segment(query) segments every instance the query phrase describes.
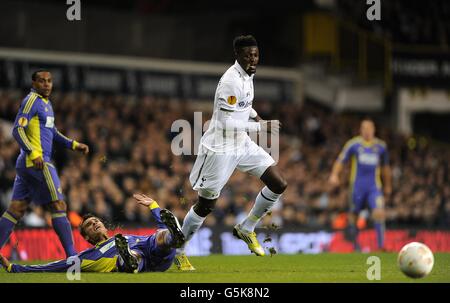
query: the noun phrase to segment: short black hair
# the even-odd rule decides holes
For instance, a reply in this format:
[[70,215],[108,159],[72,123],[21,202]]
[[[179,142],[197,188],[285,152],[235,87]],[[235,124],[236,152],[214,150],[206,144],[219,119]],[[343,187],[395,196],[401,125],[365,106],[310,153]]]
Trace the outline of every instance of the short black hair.
[[35,71],[32,73],[32,81],[36,81],[37,79],[37,74],[41,72],[49,72],[48,70],[44,69],[40,69]]
[[[82,226],[85,221],[91,218],[96,218],[103,222],[100,218],[90,213],[89,213],[82,216],[82,220],[79,226],[80,233],[83,238],[86,238],[87,235],[86,232]],[[91,243],[89,240],[88,242],[95,245],[95,243]]]
[[236,37],[235,37],[233,41],[233,46],[234,50],[236,53],[240,51],[241,49],[245,47],[249,47],[253,46],[258,47],[257,42],[254,36],[250,35],[241,35]]

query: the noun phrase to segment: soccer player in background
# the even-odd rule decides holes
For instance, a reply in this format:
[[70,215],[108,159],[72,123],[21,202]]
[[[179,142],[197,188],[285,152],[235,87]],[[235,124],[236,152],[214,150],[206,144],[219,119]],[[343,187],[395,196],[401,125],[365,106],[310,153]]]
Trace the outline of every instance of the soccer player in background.
[[88,146],[66,137],[57,130],[52,105],[49,99],[53,86],[51,73],[45,70],[40,70],[32,73],[32,89],[22,102],[13,127],[13,136],[20,146],[20,153],[16,162],[16,177],[14,182],[11,203],[0,219],[0,249],[5,244],[18,221],[23,217],[30,202],[45,206],[52,214],[52,224],[68,257],[76,254],[73,243],[73,237],[71,227],[66,215],[67,207],[63,196],[57,171],[51,159],[52,155],[53,143],[55,142],[69,149],[88,154],[89,150]]
[[[362,209],[367,206],[371,212],[377,236],[377,245],[380,250],[384,249],[385,218],[384,207],[383,187],[385,198],[389,197],[392,191],[391,178],[391,170],[389,164],[388,150],[385,142],[375,137],[375,125],[373,121],[369,119],[364,119],[360,125],[360,136],[357,136],[348,141],[339,155],[333,166],[329,181],[333,187],[339,186],[339,175],[343,168],[344,164],[351,160],[350,187],[349,201],[350,200],[349,224],[348,228],[349,234],[354,244],[355,250],[359,251],[360,247],[357,240],[358,234],[358,230],[356,224],[357,217]],[[381,173],[383,178],[383,185],[381,179]]]
[[[198,192],[198,202],[191,207],[184,220],[182,228],[186,241],[190,240],[195,232],[200,228],[206,217],[213,209],[222,189],[236,168],[260,179],[266,185],[257,195],[254,206],[246,218],[240,223],[234,226],[233,235],[247,243],[249,250],[258,256],[265,256],[264,250],[258,241],[254,230],[257,224],[278,200],[287,187],[287,183],[275,165],[274,159],[261,147],[251,140],[247,132],[271,132],[275,134],[279,132],[280,124],[279,120],[263,121],[252,107],[254,95],[253,79],[259,60],[259,51],[256,40],[252,35],[235,37],[233,44],[236,61],[224,74],[221,78],[216,89],[212,119],[208,129],[201,138],[198,155],[190,175],[191,186]],[[187,258],[182,247],[177,252],[175,263],[180,270],[195,270]],[[249,121],[250,117],[256,121]]]
[[[84,239],[94,246],[76,255],[80,261],[80,272],[123,272],[132,273],[156,271],[160,272],[168,270],[172,264],[176,252],[175,248],[180,247],[184,242],[184,237],[177,219],[170,211],[160,208],[157,202],[144,194],[135,194],[134,197],[139,204],[150,208],[153,217],[157,223],[158,229],[155,234],[147,236],[125,235],[118,234],[113,237],[108,237],[108,231],[100,219],[91,215],[85,215],[80,226],[80,232]],[[43,265],[20,265],[11,263],[4,257],[0,255],[0,262],[9,273],[42,272],[65,272],[75,263],[70,260],[62,260]]]

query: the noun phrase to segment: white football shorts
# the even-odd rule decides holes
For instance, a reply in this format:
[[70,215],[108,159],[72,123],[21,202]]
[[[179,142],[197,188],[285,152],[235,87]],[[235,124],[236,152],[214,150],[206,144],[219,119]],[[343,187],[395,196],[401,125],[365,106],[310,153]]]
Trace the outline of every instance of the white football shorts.
[[236,168],[243,172],[246,172],[256,177],[260,178],[267,168],[273,165],[275,161],[267,152],[248,137],[242,148],[234,152],[222,153],[217,153],[200,146],[198,155],[195,162],[190,175],[190,182],[194,190],[196,190],[201,197],[208,199],[215,199],[219,197],[221,191],[233,173]]

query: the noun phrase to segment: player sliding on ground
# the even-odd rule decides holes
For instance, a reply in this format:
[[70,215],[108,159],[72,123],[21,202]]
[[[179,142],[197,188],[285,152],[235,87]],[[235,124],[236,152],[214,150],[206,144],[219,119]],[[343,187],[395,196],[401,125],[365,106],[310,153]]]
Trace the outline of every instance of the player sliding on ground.
[[[189,211],[184,220],[182,230],[187,242],[201,226],[206,217],[213,209],[222,189],[236,168],[242,171],[261,179],[266,186],[257,195],[254,206],[246,218],[234,227],[233,234],[247,244],[250,251],[259,256],[265,255],[264,250],[258,241],[254,230],[256,225],[278,200],[287,187],[287,183],[280,173],[273,158],[261,147],[251,140],[247,132],[271,132],[277,134],[281,123],[277,120],[263,121],[252,107],[254,95],[253,79],[259,60],[259,52],[256,40],[253,36],[240,36],[235,38],[233,44],[236,61],[225,73],[220,80],[216,89],[213,113],[209,128],[201,138],[198,155],[190,175],[191,186],[198,192],[198,201]],[[180,270],[195,270],[186,257],[183,246],[177,252],[175,263]],[[249,121],[250,117],[256,121]]]
[[[113,237],[108,237],[107,230],[101,219],[91,215],[85,215],[80,226],[80,232],[84,239],[95,246],[76,255],[80,259],[81,272],[124,272],[131,273],[155,271],[166,271],[172,265],[175,254],[175,249],[181,246],[184,242],[184,237],[176,217],[170,211],[160,208],[156,201],[142,194],[135,194],[134,197],[139,204],[149,207],[153,216],[157,222],[158,229],[156,233],[149,236],[123,235],[117,234]],[[63,260],[43,265],[20,265],[11,263],[4,257],[0,255],[0,262],[8,272],[15,273],[38,272],[66,272],[74,263]]]

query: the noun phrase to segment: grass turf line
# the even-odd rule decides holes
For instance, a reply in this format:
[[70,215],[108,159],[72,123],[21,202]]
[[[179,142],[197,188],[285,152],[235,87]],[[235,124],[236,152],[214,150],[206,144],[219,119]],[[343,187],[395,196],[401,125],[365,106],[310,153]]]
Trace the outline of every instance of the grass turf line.
[[[450,282],[450,253],[436,253],[434,268],[430,275],[421,279],[412,279],[405,276],[400,272],[397,266],[397,254],[385,253],[361,254],[357,253],[349,254],[325,254],[314,255],[276,255],[272,257],[240,256],[233,256],[213,255],[206,257],[191,257],[190,260],[197,270],[193,272],[179,272],[174,265],[167,271],[163,273],[142,273],[136,274],[114,273],[81,273],[81,281],[68,281],[65,273],[40,273],[10,274],[0,268],[0,283],[40,282],[45,283],[93,283],[97,282],[108,283],[192,283],[201,282],[205,283],[214,282],[345,282],[437,282]],[[373,255],[380,257],[381,261],[381,281],[369,281],[366,277],[366,272],[370,265],[366,264],[367,258]],[[27,264],[36,264],[41,262],[27,262]]]

